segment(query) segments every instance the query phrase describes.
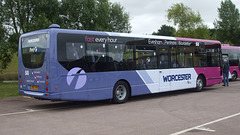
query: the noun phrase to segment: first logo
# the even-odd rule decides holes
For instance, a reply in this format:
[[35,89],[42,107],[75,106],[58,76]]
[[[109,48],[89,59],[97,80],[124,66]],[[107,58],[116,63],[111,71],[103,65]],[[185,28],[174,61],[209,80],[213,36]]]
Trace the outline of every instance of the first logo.
[[76,76],[78,78],[76,83],[75,85],[75,89],[79,89],[83,87],[86,83],[87,79],[87,77],[84,70],[78,67],[76,68],[71,69],[69,72],[68,72],[66,80],[67,80],[67,84],[70,86],[73,81],[73,80]]

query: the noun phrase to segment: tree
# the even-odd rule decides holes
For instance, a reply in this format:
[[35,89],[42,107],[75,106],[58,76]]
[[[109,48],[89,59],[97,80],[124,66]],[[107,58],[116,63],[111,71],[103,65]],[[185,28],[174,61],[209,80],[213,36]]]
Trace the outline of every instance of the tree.
[[128,13],[125,12],[123,7],[120,4],[116,3],[112,3],[107,0],[62,0],[61,17],[62,18],[64,22],[63,27],[66,28],[76,29],[91,30],[104,31],[121,32],[125,32],[130,33],[131,31],[131,27],[129,21],[129,17]]
[[9,49],[10,47],[10,43],[9,45],[6,39],[6,30],[3,26],[0,20],[1,25],[0,23],[0,36],[1,34],[0,39],[0,72],[2,72],[2,70],[6,68],[8,64],[11,60],[12,57],[11,52],[13,52]]
[[110,28],[111,27],[110,22],[110,18],[111,20],[110,16],[111,4],[107,1],[109,0],[99,0],[99,3],[96,3],[96,9],[95,13],[96,15],[95,22],[95,26],[94,30],[103,31],[111,31]]
[[[87,9],[88,7],[86,4],[87,3],[91,3],[89,2],[94,0],[85,0],[85,2],[82,0],[62,0],[61,5],[60,12],[60,16],[64,23],[60,26],[63,28],[74,29],[85,29],[82,27],[88,27],[86,28],[91,29],[91,26],[90,26],[93,21],[92,19],[91,21],[91,17],[88,18],[88,16],[84,14],[88,14],[85,12],[89,11],[89,17],[90,16],[95,17],[92,15],[94,14],[90,14],[94,12],[90,10],[96,9],[94,8],[96,7],[91,7],[95,5],[93,4],[89,4],[90,8],[93,8],[88,10],[88,9],[84,12],[84,7],[85,5]],[[81,26],[83,25],[81,21],[83,21],[81,20],[88,22],[88,26]],[[85,16],[87,17],[82,17]]]
[[209,29],[210,34],[210,38],[214,40],[217,40],[216,35],[216,29],[214,28],[210,28],[212,29]]
[[43,0],[39,1],[31,0],[5,0],[3,5],[4,9],[4,19],[5,17],[4,25],[8,26],[8,28],[14,31],[14,33],[20,34],[39,29],[46,28],[46,26],[49,26],[49,24],[54,23],[58,21],[60,21],[59,15],[59,11],[58,0]]
[[129,14],[125,12],[124,11],[124,7],[122,6],[118,3],[113,3],[111,4],[110,17],[110,31],[117,32],[121,32],[130,33],[131,31],[131,26],[129,20]]
[[0,41],[0,53],[1,51],[0,58],[0,71],[1,71],[6,68],[9,62],[11,62],[12,55],[16,53],[17,52],[19,36],[23,33],[39,29],[47,28],[51,23],[60,22],[61,22],[60,18],[57,16],[59,16],[58,7],[59,9],[59,4],[58,0],[44,0],[40,1],[32,0],[1,0],[0,13],[1,22],[0,31],[1,29],[0,35],[3,40]]
[[4,70],[7,66],[7,65],[11,60],[11,54],[9,50],[8,51],[9,45],[9,43],[8,45],[6,38],[7,40],[7,32],[6,27],[5,29],[3,25],[4,19],[3,14],[4,16],[3,10],[4,12],[3,4],[1,1],[0,6],[0,71],[1,73],[3,68]]
[[[174,25],[178,27],[177,32],[176,30],[175,36],[185,37],[196,38],[200,38],[209,39],[209,31],[206,25],[204,25],[199,12],[195,13],[192,10],[192,9],[186,6],[182,3],[178,4],[174,4],[171,8],[167,10],[168,13],[167,18],[168,16],[168,21],[173,21]],[[200,34],[199,32],[204,32]]]
[[[6,58],[11,58],[7,53],[10,52],[10,54],[17,52],[19,36],[23,33],[40,29],[48,28],[49,25],[54,23],[58,24],[63,28],[75,29],[90,30],[106,31],[123,32],[130,32],[131,30],[128,13],[125,12],[123,7],[119,4],[112,3],[107,0],[43,0],[39,1],[35,0],[1,0],[0,4],[0,35],[1,39],[5,39],[2,41],[0,41],[1,46],[1,50],[7,54],[2,53],[0,54],[2,59],[0,61],[5,66],[0,67],[0,70],[6,67],[9,60],[4,60],[2,54]],[[1,61],[3,59],[5,63]]]
[[157,32],[154,32],[151,34],[155,35],[170,36],[174,36],[175,31],[176,31],[174,27],[166,25],[162,25],[160,29],[159,28]]
[[12,55],[10,50],[9,52],[9,47],[8,46],[10,45],[5,42],[2,42],[1,40],[0,45],[0,72],[2,72],[2,70],[7,68],[8,63],[11,62]]
[[221,2],[221,6],[222,7],[218,8],[219,20],[216,20],[214,23],[214,27],[215,25],[217,39],[225,43],[240,44],[240,15],[239,11],[236,7],[232,2],[231,0],[226,0]]

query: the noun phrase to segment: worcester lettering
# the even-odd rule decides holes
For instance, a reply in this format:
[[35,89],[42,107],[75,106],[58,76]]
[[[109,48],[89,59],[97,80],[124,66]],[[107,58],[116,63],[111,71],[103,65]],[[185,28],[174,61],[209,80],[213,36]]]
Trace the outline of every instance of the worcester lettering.
[[179,81],[187,80],[191,80],[191,74],[178,74],[176,75],[171,75],[163,76],[163,78],[164,82]]

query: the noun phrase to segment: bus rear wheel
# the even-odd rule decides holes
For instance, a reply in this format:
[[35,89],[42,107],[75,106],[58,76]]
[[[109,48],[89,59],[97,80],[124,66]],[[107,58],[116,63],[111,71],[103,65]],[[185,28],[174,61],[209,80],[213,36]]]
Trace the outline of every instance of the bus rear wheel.
[[113,103],[118,104],[124,103],[128,100],[130,93],[129,89],[130,91],[130,89],[127,83],[123,81],[120,81],[116,83],[113,90]]
[[237,73],[234,71],[232,75],[232,76],[231,80],[234,81],[238,80],[237,79]]
[[205,83],[205,81],[203,77],[201,76],[200,76],[197,78],[195,91],[199,92],[203,90]]

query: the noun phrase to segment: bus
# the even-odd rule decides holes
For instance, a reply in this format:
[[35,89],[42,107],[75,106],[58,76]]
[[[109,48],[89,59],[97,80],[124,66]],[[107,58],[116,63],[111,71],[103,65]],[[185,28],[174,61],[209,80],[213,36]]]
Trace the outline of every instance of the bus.
[[240,47],[238,46],[231,46],[228,44],[222,44],[222,55],[223,59],[227,59],[228,60],[230,65],[229,72],[230,72],[229,75],[229,79],[231,79],[233,81],[238,80],[236,79],[240,77]]
[[199,92],[206,86],[217,84],[222,82],[221,71],[221,44],[219,41],[196,39],[163,36],[141,35],[107,32],[80,30],[61,29],[59,25],[53,24],[47,29],[40,30],[27,33],[21,35],[19,41],[18,66],[19,64],[19,94],[34,97],[38,99],[73,101],[89,101],[110,99],[114,103],[124,103],[132,96],[171,91],[187,89],[194,89]]

